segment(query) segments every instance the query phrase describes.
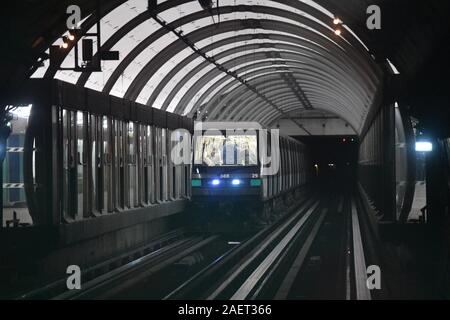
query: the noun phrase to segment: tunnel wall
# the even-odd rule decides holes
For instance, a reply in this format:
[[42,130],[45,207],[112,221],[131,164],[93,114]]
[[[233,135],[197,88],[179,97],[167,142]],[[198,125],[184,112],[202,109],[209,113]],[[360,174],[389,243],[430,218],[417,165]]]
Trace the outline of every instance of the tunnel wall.
[[360,138],[360,145],[358,167],[358,182],[367,195],[375,210],[379,219],[385,221],[396,221],[395,198],[396,194],[395,187],[395,109],[393,104],[381,104],[368,125],[366,130]]

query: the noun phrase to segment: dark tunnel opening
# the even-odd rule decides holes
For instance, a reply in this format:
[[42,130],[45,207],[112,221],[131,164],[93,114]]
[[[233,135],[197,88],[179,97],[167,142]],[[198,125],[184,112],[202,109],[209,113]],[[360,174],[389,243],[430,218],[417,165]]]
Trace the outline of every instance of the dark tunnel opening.
[[356,178],[358,165],[358,150],[359,146],[357,136],[304,136],[295,138],[304,143],[307,147],[310,153],[310,166],[313,168],[317,186],[319,187],[331,184],[335,184],[339,181],[346,181],[345,185],[350,187],[356,182]]

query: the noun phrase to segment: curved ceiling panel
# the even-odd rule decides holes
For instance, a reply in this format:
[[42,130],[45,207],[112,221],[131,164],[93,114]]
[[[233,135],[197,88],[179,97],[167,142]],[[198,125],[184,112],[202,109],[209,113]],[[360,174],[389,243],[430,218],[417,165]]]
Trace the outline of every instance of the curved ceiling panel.
[[[348,26],[344,25],[340,36],[334,35],[333,14],[311,0],[282,0],[278,1],[246,0],[222,0],[218,9],[214,7],[213,14],[220,13],[220,23],[201,7],[197,1],[182,0],[158,1],[157,20],[147,11],[147,0],[110,0],[103,10],[101,40],[102,50],[116,50],[120,52],[120,61],[102,61],[102,72],[98,73],[62,71],[54,72],[48,68],[48,64],[36,71],[34,77],[53,77],[93,89],[140,102],[156,108],[190,116],[204,116],[216,120],[257,120],[268,126],[287,113],[296,110],[324,110],[340,116],[358,130],[362,127],[381,81],[381,72],[364,45]],[[81,23],[81,29],[85,32],[94,32],[96,27],[92,15],[88,15]],[[213,59],[221,68],[207,60],[191,47],[191,43],[202,53]],[[66,66],[74,57],[74,51],[70,50],[61,66]],[[183,35],[175,34],[172,28]]]

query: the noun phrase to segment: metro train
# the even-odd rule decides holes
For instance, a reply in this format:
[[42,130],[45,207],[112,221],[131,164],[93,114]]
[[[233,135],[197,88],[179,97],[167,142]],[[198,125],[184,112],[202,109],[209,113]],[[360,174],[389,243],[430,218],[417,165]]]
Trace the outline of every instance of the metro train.
[[[270,134],[263,136],[268,138],[264,150],[259,130],[242,130],[238,128],[246,128],[246,124],[238,123],[202,123],[202,129],[195,128],[193,141],[194,155],[192,170],[192,178],[191,199],[195,209],[208,219],[220,218],[234,216],[234,220],[266,224],[285,212],[303,192],[312,175],[311,166],[308,162],[306,145],[290,137],[276,135],[275,145]],[[279,167],[277,171],[267,173],[267,161],[260,157],[266,153],[271,161],[270,165],[272,169]]]

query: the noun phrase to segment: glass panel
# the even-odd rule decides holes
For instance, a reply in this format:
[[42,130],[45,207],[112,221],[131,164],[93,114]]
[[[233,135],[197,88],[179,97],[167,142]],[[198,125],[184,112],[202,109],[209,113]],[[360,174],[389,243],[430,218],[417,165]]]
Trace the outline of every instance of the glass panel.
[[154,135],[154,129],[152,126],[148,126],[147,136],[148,138],[147,143],[148,141],[148,151],[147,155],[148,171],[147,175],[149,183],[148,193],[149,200],[152,204],[156,203],[156,198],[155,175],[155,169],[156,167],[155,162],[155,158]]
[[83,217],[87,216],[88,204],[86,197],[88,193],[87,183],[88,185],[86,160],[87,152],[87,114],[80,112],[76,112],[77,140],[76,162],[77,170],[77,200],[78,216]]
[[[0,223],[5,227],[30,226],[34,224],[28,208],[25,195],[24,174],[23,170],[24,160],[25,135],[28,127],[28,121],[32,107],[30,104],[29,106],[19,107],[12,111],[13,118],[10,123],[10,127],[12,131],[6,146],[6,154],[3,165],[3,192],[3,219]],[[33,150],[33,178],[34,176],[35,153]]]
[[175,167],[170,156],[170,151],[171,153],[173,142],[172,144],[171,137],[172,133],[171,129],[166,131],[167,135],[167,156],[168,162],[167,160],[168,181],[168,198],[170,199],[174,199],[175,197],[175,190],[176,186],[175,177],[176,179]]
[[129,142],[128,149],[129,152],[128,157],[128,163],[129,187],[130,203],[130,207],[136,207],[138,204],[137,173],[136,141],[136,128],[134,123],[128,123],[128,144]]
[[167,129],[161,129],[161,174],[162,172],[161,180],[162,184],[161,188],[162,192],[162,200],[167,202],[169,194],[168,185],[168,168],[167,143]]
[[127,194],[126,171],[126,155],[127,157],[126,148],[126,136],[125,123],[121,121],[117,121],[117,145],[118,167],[118,175],[119,173],[118,181],[119,179],[118,198],[119,206],[121,209],[125,209],[127,205]]
[[111,120],[111,154],[112,160],[111,158],[112,163],[111,182],[111,198],[112,196],[111,202],[112,206],[111,210],[113,211],[117,210],[120,206],[119,207],[120,200],[119,202],[120,196],[120,166],[119,147],[119,143],[120,137],[118,131],[118,126],[121,121],[115,120]]
[[83,201],[81,198],[81,208],[80,205],[80,195],[78,192],[78,187],[83,187],[79,185],[78,151],[78,146],[79,142],[77,136],[77,121],[78,123],[77,112],[65,110],[62,111],[63,147],[63,200],[62,211],[64,219],[68,222],[81,218],[83,213]]
[[226,137],[217,135],[204,135],[196,139],[195,159],[195,163],[200,163],[204,165],[212,167],[219,166],[250,166],[258,164],[257,147],[257,139],[256,135],[230,135]]
[[63,164],[62,185],[63,189],[62,210],[63,217],[67,219],[71,219],[69,203],[69,198],[70,162],[70,152],[69,154],[70,146],[70,112],[66,110],[62,110],[61,120],[62,122],[62,135],[63,153],[62,158]]
[[155,193],[156,195],[156,202],[158,202],[162,201],[163,177],[162,179],[163,174],[162,165],[162,159],[161,150],[162,152],[161,143],[161,133],[162,129],[160,128],[155,128],[154,146],[155,154],[154,166],[155,168],[155,180],[154,178],[156,191]]
[[102,120],[103,138],[103,153],[102,157],[103,171],[103,211],[108,212],[112,212],[113,210],[112,196],[113,192],[112,187],[112,160],[111,129],[112,125],[111,120],[104,116]]

